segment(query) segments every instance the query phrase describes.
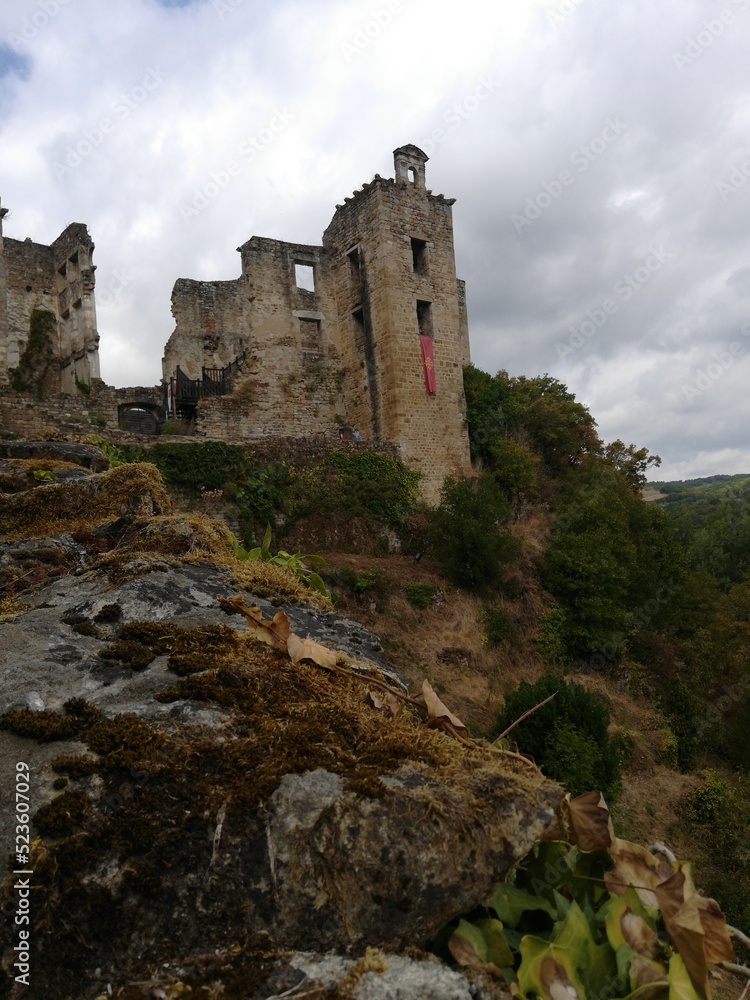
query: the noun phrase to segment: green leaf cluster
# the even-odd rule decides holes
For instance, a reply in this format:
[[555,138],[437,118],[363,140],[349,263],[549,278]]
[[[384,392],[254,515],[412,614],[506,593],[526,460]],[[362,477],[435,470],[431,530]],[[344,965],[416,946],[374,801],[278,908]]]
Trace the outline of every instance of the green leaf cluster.
[[496,884],[487,906],[443,929],[433,945],[438,954],[454,956],[461,964],[482,968],[503,979],[523,996],[551,1000],[594,1000],[601,997],[635,998],[700,1000],[682,957],[673,949],[657,909],[645,906],[632,887],[615,896],[605,889],[603,877],[612,862],[605,851],[586,852],[562,842],[538,843],[529,859],[512,873],[510,881]]
[[286,569],[312,590],[316,591],[330,600],[331,594],[319,574],[312,570],[310,565],[321,565],[326,562],[322,557],[315,555],[307,555],[303,556],[299,553],[291,554],[280,548],[275,556],[271,554],[270,547],[272,536],[271,525],[267,525],[261,545],[248,551],[235,543],[234,554],[236,558],[242,561],[260,561]]

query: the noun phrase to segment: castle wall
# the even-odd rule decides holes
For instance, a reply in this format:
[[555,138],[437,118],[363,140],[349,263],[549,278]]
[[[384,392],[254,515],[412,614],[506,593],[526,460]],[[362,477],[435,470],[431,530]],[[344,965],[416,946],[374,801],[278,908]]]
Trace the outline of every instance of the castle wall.
[[167,380],[178,365],[189,378],[200,378],[202,368],[223,368],[236,358],[248,346],[249,304],[245,280],[240,278],[229,281],[198,281],[180,278],[175,284],[172,295],[172,311],[176,326],[166,345],[163,361],[163,375]]
[[[0,236],[2,263],[0,267],[0,380],[6,381],[8,369],[17,366],[28,341],[31,316],[35,308],[51,312],[57,320],[57,336],[53,348],[59,363],[49,386],[51,391],[75,391],[76,379],[86,383],[99,376],[98,343],[94,297],[94,266],[92,260],[94,246],[85,225],[73,223],[49,246],[28,240],[20,241]],[[5,211],[0,209],[0,224]]]

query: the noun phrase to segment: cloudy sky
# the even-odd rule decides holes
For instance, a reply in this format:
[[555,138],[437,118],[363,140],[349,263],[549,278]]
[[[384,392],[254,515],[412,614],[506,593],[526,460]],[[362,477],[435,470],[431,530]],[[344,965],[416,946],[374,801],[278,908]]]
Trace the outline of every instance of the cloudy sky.
[[71,221],[86,222],[95,242],[102,377],[113,386],[152,384],[161,379],[161,350],[173,328],[169,294],[176,278],[227,279],[239,276],[238,246],[253,235],[317,244],[336,204],[375,174],[393,176],[392,149],[413,142],[429,153],[427,187],[457,199],[454,209],[457,271],[467,281],[473,362],[486,370],[533,376],[547,371],[568,385],[596,416],[602,437],[645,446],[664,460],[654,478],[682,478],[750,470],[750,0],[319,0],[3,0],[0,10],[0,198],[8,208],[5,235],[48,243]]

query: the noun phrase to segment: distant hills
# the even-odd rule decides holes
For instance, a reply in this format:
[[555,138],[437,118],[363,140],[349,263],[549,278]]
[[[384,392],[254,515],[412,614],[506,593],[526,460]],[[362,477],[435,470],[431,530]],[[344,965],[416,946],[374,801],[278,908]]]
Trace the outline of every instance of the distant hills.
[[644,490],[644,499],[655,502],[672,516],[677,536],[686,548],[691,569],[710,572],[724,589],[745,579],[750,575],[750,473],[731,475],[719,475],[691,480],[650,482]]

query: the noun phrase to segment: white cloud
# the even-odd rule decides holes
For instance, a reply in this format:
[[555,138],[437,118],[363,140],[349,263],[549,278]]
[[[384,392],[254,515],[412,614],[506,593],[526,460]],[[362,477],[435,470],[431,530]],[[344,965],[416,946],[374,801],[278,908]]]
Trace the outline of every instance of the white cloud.
[[[750,12],[747,0],[638,0],[618,6],[590,0],[463,0],[377,0],[373,2],[208,0],[169,4],[155,0],[5,0],[0,10],[0,87],[3,203],[13,211],[5,223],[8,235],[50,242],[70,220],[86,222],[96,243],[98,289],[126,271],[130,279],[118,295],[103,295],[98,308],[103,376],[117,386],[158,381],[162,348],[172,329],[169,294],[176,278],[231,278],[240,273],[236,247],[254,234],[317,243],[338,202],[374,174],[392,173],[391,149],[413,141],[429,151],[428,187],[457,199],[455,210],[457,270],[467,280],[473,357],[479,366],[530,375],[551,371],[591,406],[603,436],[644,444],[664,457],[659,475],[748,471],[746,364],[741,360],[689,407],[681,385],[731,344],[750,317],[749,179],[722,196],[721,186],[747,158],[748,102],[744,79]],[[610,297],[619,308],[569,359],[560,359],[558,346]],[[565,171],[574,177],[529,226],[518,232],[510,219]],[[734,15],[724,30],[681,70],[673,58],[726,8]],[[673,256],[627,300],[615,290],[657,247]],[[613,142],[600,142],[611,119],[628,126]],[[202,194],[207,206],[186,220],[184,206]]]

